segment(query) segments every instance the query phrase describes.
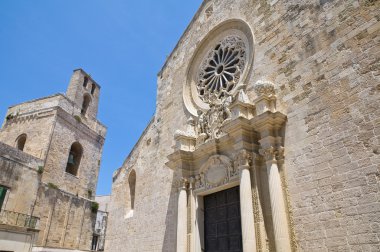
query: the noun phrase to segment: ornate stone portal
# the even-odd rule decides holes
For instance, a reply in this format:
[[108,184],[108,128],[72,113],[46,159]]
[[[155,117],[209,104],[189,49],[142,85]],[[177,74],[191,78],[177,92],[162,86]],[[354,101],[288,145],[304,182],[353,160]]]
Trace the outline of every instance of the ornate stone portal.
[[[209,107],[206,111],[199,110],[196,118],[190,117],[186,131],[177,131],[175,135],[176,144],[174,152],[168,156],[169,161],[167,165],[176,171],[181,181],[178,205],[177,251],[201,251],[205,249],[204,236],[203,196],[215,192],[239,185],[242,232],[242,251],[263,251],[275,247],[276,251],[291,251],[292,247],[286,202],[286,195],[283,191],[284,183],[281,179],[280,169],[278,161],[283,159],[284,151],[282,131],[287,117],[276,110],[276,99],[273,83],[266,81],[259,81],[253,86],[258,97],[253,104],[245,93],[245,85],[240,85],[239,89],[233,94],[215,89],[215,92],[209,91]],[[271,219],[263,218],[262,196],[265,191],[269,191]],[[260,181],[262,171],[265,171],[266,182]],[[187,195],[191,200],[187,201]]]

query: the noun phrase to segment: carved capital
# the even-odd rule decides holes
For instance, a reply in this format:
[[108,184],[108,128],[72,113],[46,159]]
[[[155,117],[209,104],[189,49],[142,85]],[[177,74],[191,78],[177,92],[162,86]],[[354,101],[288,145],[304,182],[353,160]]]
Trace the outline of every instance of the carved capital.
[[285,147],[282,146],[278,147],[276,155],[277,160],[280,161],[284,160],[284,148]]
[[267,161],[282,161],[284,158],[284,147],[282,146],[275,148],[272,146],[271,146],[268,148],[259,150],[260,155]]
[[275,161],[276,152],[273,146],[269,146],[271,147],[264,149],[260,149],[259,152],[262,157],[263,155],[263,158],[267,161]]
[[195,184],[196,180],[195,176],[193,176],[189,178],[189,189],[192,190],[194,189]]
[[184,189],[186,190],[188,186],[189,182],[188,178],[183,177],[181,178],[180,178],[178,182],[179,186],[179,189]]
[[252,154],[247,151],[248,150],[242,149],[244,150],[239,151],[237,155],[235,157],[235,165],[236,167],[241,166],[247,166],[249,167],[252,163]]

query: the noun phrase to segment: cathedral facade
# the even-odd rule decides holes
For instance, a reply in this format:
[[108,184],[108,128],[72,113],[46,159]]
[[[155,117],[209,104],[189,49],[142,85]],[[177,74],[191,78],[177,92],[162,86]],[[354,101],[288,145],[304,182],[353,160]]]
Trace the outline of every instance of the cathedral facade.
[[155,114],[123,165],[114,172],[105,248],[106,252],[137,251],[374,251],[380,251],[379,155],[380,115],[379,61],[380,41],[380,2],[367,0],[349,1],[335,0],[299,1],[205,0],[201,6],[158,75],[157,105]]

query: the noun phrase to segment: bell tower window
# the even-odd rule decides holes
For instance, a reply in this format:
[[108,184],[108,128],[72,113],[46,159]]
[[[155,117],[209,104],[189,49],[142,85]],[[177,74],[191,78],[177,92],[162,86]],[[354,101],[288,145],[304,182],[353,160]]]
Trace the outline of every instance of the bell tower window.
[[76,142],[72,144],[69,154],[66,168],[66,172],[71,174],[75,176],[77,176],[78,172],[78,170],[82,156],[83,150],[81,145],[77,142]]
[[82,115],[85,115],[88,109],[89,105],[91,101],[91,99],[89,95],[87,94],[85,94],[83,98],[83,100],[81,112]]
[[16,145],[17,149],[23,151],[24,149],[27,137],[27,135],[25,134],[23,134],[19,136],[16,141]]
[[96,87],[97,86],[93,83],[92,85],[91,92],[92,96],[94,94]]
[[84,79],[83,83],[83,87],[86,88],[88,83],[88,77],[85,76]]

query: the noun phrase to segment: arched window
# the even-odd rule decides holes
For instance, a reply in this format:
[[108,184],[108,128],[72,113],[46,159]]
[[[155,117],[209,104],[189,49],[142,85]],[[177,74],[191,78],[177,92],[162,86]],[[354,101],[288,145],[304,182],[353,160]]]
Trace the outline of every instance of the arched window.
[[72,144],[69,154],[66,168],[66,172],[71,174],[75,176],[77,176],[78,172],[78,170],[82,156],[83,152],[82,146],[77,142],[76,142]]
[[94,94],[96,87],[95,83],[92,84],[91,92],[92,96]]
[[88,77],[85,76],[84,79],[83,83],[83,87],[86,88],[88,83]]
[[16,148],[19,150],[23,151],[24,149],[27,137],[27,135],[25,134],[23,134],[19,136],[16,140]]
[[128,180],[128,184],[126,188],[126,213],[125,218],[129,218],[133,217],[134,208],[135,204],[135,196],[136,178],[136,174],[135,170],[133,170],[129,173]]
[[134,209],[135,195],[136,177],[136,172],[133,170],[132,170],[129,176],[128,180],[130,195],[130,209],[132,210]]
[[89,95],[87,94],[85,94],[83,98],[83,100],[81,112],[82,115],[85,115],[88,109],[89,105],[91,101],[91,99]]

